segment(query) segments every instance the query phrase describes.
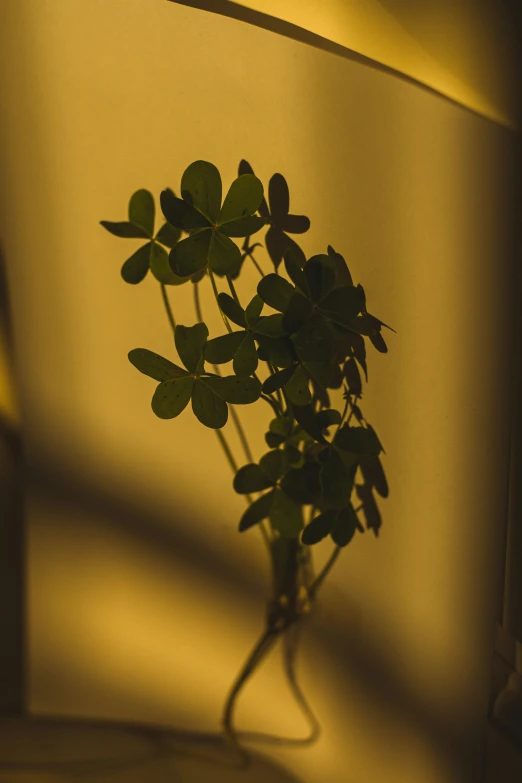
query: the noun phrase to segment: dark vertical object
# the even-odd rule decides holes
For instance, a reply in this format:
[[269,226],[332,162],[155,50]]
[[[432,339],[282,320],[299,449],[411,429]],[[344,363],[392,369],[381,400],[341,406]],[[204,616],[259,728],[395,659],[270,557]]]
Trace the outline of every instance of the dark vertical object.
[[[0,414],[0,715],[19,715],[25,712],[26,698],[25,669],[25,592],[24,553],[25,547],[24,520],[23,461],[21,434],[16,428]],[[11,343],[7,284],[3,259],[0,254],[0,328],[9,349]]]
[[[503,623],[505,629],[512,638],[522,644],[522,312],[522,135],[520,128],[522,117],[522,67],[519,60],[517,71],[515,88],[519,97],[516,157],[514,168],[514,216],[513,229],[515,270],[514,275],[515,318],[513,341],[513,392],[508,527],[507,536]],[[522,9],[519,2],[513,2],[511,7],[512,19],[512,28],[516,37],[515,50],[519,48],[522,38]]]

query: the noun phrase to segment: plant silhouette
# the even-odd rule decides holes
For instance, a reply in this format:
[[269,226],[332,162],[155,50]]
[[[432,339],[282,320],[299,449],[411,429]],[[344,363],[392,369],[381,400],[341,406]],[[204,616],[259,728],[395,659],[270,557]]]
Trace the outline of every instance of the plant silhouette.
[[[363,379],[368,380],[366,339],[381,353],[388,351],[381,329],[390,327],[368,312],[364,287],[355,283],[344,257],[329,244],[325,252],[307,258],[291,235],[309,231],[309,218],[291,213],[287,180],[278,172],[270,178],[266,200],[263,185],[245,159],[240,162],[237,176],[223,198],[221,174],[211,162],[199,160],[189,165],[181,177],[180,198],[168,187],[159,196],[165,222],[155,234],[155,201],[147,190],[137,190],[130,199],[127,222],[100,221],[115,236],[147,240],[123,265],[122,278],[136,286],[150,270],[160,285],[180,364],[144,348],[131,349],[128,360],[140,371],[158,383],[152,398],[152,411],[163,420],[178,417],[190,402],[197,420],[215,431],[234,474],[233,489],[246,498],[247,507],[237,525],[241,533],[257,527],[262,533],[272,565],[272,593],[268,602],[265,628],[234,683],[224,708],[222,722],[226,735],[248,762],[239,738],[265,736],[253,733],[237,734],[234,724],[235,705],[242,688],[281,637],[284,641],[286,674],[296,699],[312,727],[306,743],[316,739],[320,728],[296,681],[294,667],[297,634],[340,551],[368,529],[377,537],[382,521],[376,497],[388,497],[388,486],[381,458],[384,451],[378,435],[362,414]],[[234,405],[252,405],[261,400],[270,406],[265,439],[268,450],[255,461]],[[194,285],[196,324],[178,325],[167,295],[167,286]],[[225,333],[211,337],[202,316],[198,286],[210,281]],[[234,283],[249,260],[256,266],[261,278],[248,303],[241,304]],[[228,418],[229,408],[248,462],[239,466],[221,429]],[[311,559],[312,546],[329,536],[335,549],[321,572],[314,576]],[[256,240],[262,230],[271,271],[266,272],[254,255],[264,244]],[[232,363],[232,373],[222,376],[218,365]],[[230,293],[219,292],[217,279],[225,280]],[[337,408],[331,401],[336,392],[341,401]],[[233,240],[243,239],[241,249]]]

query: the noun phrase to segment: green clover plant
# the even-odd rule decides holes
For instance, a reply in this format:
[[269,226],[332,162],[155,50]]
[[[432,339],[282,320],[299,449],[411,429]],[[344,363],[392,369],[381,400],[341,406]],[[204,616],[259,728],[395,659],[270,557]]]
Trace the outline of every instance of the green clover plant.
[[[159,283],[181,365],[144,347],[129,351],[130,363],[158,383],[152,397],[152,412],[162,420],[181,415],[190,402],[197,420],[215,431],[234,474],[233,489],[248,501],[239,523],[239,532],[260,529],[271,557],[273,585],[264,632],[233,687],[224,709],[223,723],[227,734],[237,742],[233,724],[233,711],[239,691],[280,636],[288,645],[291,634],[310,610],[318,590],[342,549],[369,529],[377,536],[382,523],[376,496],[387,498],[388,487],[381,459],[384,447],[360,409],[364,380],[368,380],[366,338],[381,353],[388,351],[381,328],[391,328],[368,312],[365,290],[354,282],[344,257],[329,245],[326,252],[308,258],[289,234],[305,233],[311,225],[307,217],[290,214],[288,185],[280,173],[270,178],[267,204],[262,183],[245,160],[223,199],[221,174],[213,164],[200,160],[190,164],[181,177],[180,198],[168,187],[159,195],[164,222],[155,235],[155,198],[146,190],[137,190],[130,199],[127,222],[100,222],[114,236],[147,240],[123,265],[122,278],[130,284],[143,282],[149,268]],[[270,408],[265,439],[268,451],[255,460],[235,406],[262,402]],[[183,284],[193,285],[196,324],[177,325],[166,289]],[[201,312],[199,288],[209,279],[226,332],[210,337]],[[234,283],[250,258],[262,277],[245,307],[240,303]],[[313,572],[310,550],[328,537],[335,545],[331,556],[317,577]],[[239,467],[222,429],[229,417],[229,409],[247,461]],[[264,245],[275,272],[265,273],[253,253],[264,244],[249,241],[265,227]],[[230,293],[219,291],[216,278],[225,279]],[[221,374],[220,365],[231,365],[229,374]],[[303,694],[295,692],[301,705],[305,704]],[[242,249],[233,240],[243,239]]]

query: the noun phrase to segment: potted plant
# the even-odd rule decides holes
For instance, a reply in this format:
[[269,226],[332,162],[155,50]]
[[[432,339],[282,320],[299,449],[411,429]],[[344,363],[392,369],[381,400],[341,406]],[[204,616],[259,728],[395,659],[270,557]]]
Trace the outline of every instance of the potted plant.
[[[151,408],[160,419],[176,418],[190,404],[197,420],[215,430],[233,473],[233,489],[245,497],[247,506],[238,524],[240,533],[260,529],[271,561],[273,577],[264,630],[230,691],[221,721],[227,735],[237,744],[233,718],[236,701],[242,687],[280,637],[287,642],[287,665],[290,674],[294,634],[316,599],[318,591],[342,549],[369,528],[377,537],[381,520],[375,496],[387,497],[388,487],[380,457],[383,450],[379,438],[361,411],[362,373],[367,381],[366,339],[382,354],[388,350],[381,331],[387,325],[368,312],[364,288],[354,282],[343,256],[332,248],[308,259],[290,234],[306,233],[311,223],[306,216],[290,214],[288,185],[280,173],[271,177],[266,200],[262,184],[244,159],[223,201],[221,174],[213,164],[200,160],[191,163],[181,177],[180,198],[168,188],[159,195],[164,222],[155,233],[155,201],[148,190],[137,190],[130,199],[127,222],[100,222],[112,235],[142,240],[141,246],[124,263],[120,274],[127,283],[138,284],[150,271],[159,282],[179,359],[163,357],[143,347],[129,352],[129,362],[156,382]],[[255,460],[234,405],[263,404],[267,415],[266,452]],[[167,286],[193,285],[196,323],[189,325],[177,324],[167,294]],[[223,334],[210,336],[201,311],[198,286],[211,284],[223,324]],[[253,263],[261,277],[248,302],[239,300],[234,283],[245,263]],[[245,452],[246,464],[238,465],[221,429],[231,415]],[[314,575],[310,548],[328,536],[335,547],[321,573]],[[273,271],[267,272],[254,255],[263,245],[250,239],[266,228],[264,243]],[[317,736],[318,725],[292,676],[295,695],[312,723],[312,737]],[[218,279],[226,284],[228,292],[218,290]]]

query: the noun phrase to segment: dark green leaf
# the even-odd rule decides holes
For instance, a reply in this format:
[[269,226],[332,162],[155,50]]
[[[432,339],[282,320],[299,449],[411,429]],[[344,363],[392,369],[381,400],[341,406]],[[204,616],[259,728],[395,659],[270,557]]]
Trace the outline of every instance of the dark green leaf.
[[344,365],[343,370],[343,375],[346,380],[350,394],[361,396],[362,392],[362,383],[358,367],[354,359],[350,358]]
[[381,516],[372,491],[372,488],[367,485],[357,485],[356,490],[357,494],[363,505],[363,510],[365,517],[367,529],[372,529],[377,538],[382,522]]
[[254,463],[250,463],[240,468],[234,477],[233,486],[235,491],[240,494],[247,494],[264,490],[274,485],[275,482],[270,479],[266,473],[262,470],[260,466]]
[[147,238],[147,232],[132,223],[126,222],[122,222],[100,221],[100,224],[108,231],[115,236],[125,238]]
[[334,287],[336,280],[336,272],[334,263],[327,255],[322,254],[314,256],[307,261],[304,270],[311,298],[313,302],[318,302],[326,296]]
[[285,438],[282,436],[268,431],[265,435],[265,440],[270,449],[276,448],[284,442]]
[[388,484],[380,458],[378,457],[367,457],[360,460],[360,468],[366,484],[375,489],[380,496],[384,498],[388,497],[389,491]]
[[301,537],[302,543],[306,545],[312,545],[317,543],[326,537],[330,532],[336,516],[336,512],[332,510],[328,510],[313,519],[304,530]]
[[181,236],[181,230],[167,222],[158,230],[155,238],[157,242],[171,249],[179,240]]
[[170,250],[170,264],[173,271],[180,277],[186,277],[202,269],[208,264],[209,252],[213,232],[209,229],[206,229],[185,238],[179,242]]
[[343,256],[335,251],[332,246],[328,245],[328,255],[334,263],[336,270],[336,287],[353,286],[353,281],[347,265]]
[[211,269],[218,275],[234,275],[240,269],[242,261],[240,249],[231,239],[218,231],[213,230],[209,249],[208,262]]
[[352,483],[348,472],[339,454],[331,447],[327,453],[327,457],[321,468],[320,479],[324,502],[327,507],[341,507],[349,502],[352,490]]
[[258,364],[258,358],[255,344],[253,336],[247,332],[233,360],[233,368],[236,375],[240,377],[247,377],[253,375],[257,368]]
[[283,452],[279,450],[275,450],[263,455],[259,461],[259,466],[263,472],[270,480],[273,483],[280,479],[284,472],[285,468],[285,456]]
[[226,293],[220,293],[218,296],[218,300],[219,306],[223,313],[234,323],[244,328],[246,327],[245,313],[242,307],[231,296]]
[[287,443],[284,447],[284,452],[286,456],[288,462],[291,466],[295,466],[303,461],[303,454],[298,447],[291,443]]
[[362,304],[362,299],[360,291],[356,287],[350,286],[346,286],[333,290],[321,301],[321,311],[331,319],[337,323],[350,327],[350,321],[360,312]]
[[152,408],[154,412],[159,418],[168,419],[178,416],[186,407],[190,399],[194,384],[194,379],[190,376],[184,376],[161,382],[154,393],[152,400]]
[[313,487],[308,486],[306,482],[306,475],[303,469],[304,467],[298,468],[289,468],[281,482],[281,487],[289,497],[293,499],[297,504],[304,505],[314,503],[314,499]]
[[353,508],[351,504],[337,511],[331,530],[331,537],[335,544],[341,547],[346,546],[352,539],[360,524]]
[[325,429],[333,425],[341,423],[341,415],[339,411],[335,409],[326,409],[320,411],[316,414],[316,418],[318,426],[322,429]]
[[225,401],[232,404],[249,404],[254,402],[260,397],[261,391],[261,385],[257,379],[252,377],[241,378],[234,375],[222,377],[210,376],[205,375],[201,377],[205,384],[211,388]]
[[237,331],[223,335],[208,341],[205,346],[204,353],[206,360],[213,364],[221,364],[232,360],[236,354],[245,337],[245,332],[241,331]]
[[264,304],[261,298],[257,295],[255,295],[247,306],[245,312],[246,321],[249,327],[254,328],[258,320],[263,309]]
[[323,389],[330,388],[339,388],[342,384],[343,376],[338,366],[332,362],[304,362],[305,369],[309,372],[312,377]]
[[317,362],[329,360],[335,355],[335,341],[333,331],[330,325],[320,315],[316,314],[309,318],[300,329],[292,338],[295,350],[303,361],[312,362]]
[[282,490],[276,489],[270,506],[269,515],[272,528],[278,531],[283,538],[294,538],[298,536],[303,526],[302,514],[301,507],[297,504]]
[[283,327],[288,335],[297,332],[306,322],[312,313],[313,307],[310,301],[298,292],[295,292],[290,300],[282,321]]
[[155,242],[150,245],[150,269],[156,279],[160,282],[166,285],[180,285],[190,280],[190,277],[180,277],[173,272],[170,265],[169,256],[164,248]]
[[258,232],[265,224],[265,219],[262,217],[252,215],[254,216],[245,217],[225,223],[219,225],[219,230],[220,232],[230,237],[245,237],[250,236]]
[[191,327],[187,327],[182,325],[177,325],[175,329],[175,345],[181,360],[187,369],[191,372],[195,372],[202,355],[204,347],[208,337],[208,327],[203,323],[198,323]]
[[261,316],[257,322],[255,328],[255,333],[275,338],[285,336],[286,333],[282,324],[283,317],[280,313],[267,316]]
[[366,382],[368,380],[366,356],[366,348],[365,341],[362,335],[358,334],[350,333],[343,336],[343,337],[352,350],[355,358],[365,373]]
[[276,221],[287,216],[289,212],[289,191],[287,182],[283,175],[276,173],[269,179],[268,197],[272,216]]
[[296,370],[296,365],[276,372],[268,377],[264,382],[262,386],[262,391],[267,394],[270,394],[286,385]]
[[281,227],[286,233],[299,234],[304,233],[310,229],[310,221],[308,217],[301,215],[297,215],[289,214],[281,220]]
[[154,199],[151,193],[145,189],[140,189],[133,194],[129,202],[128,211],[129,221],[135,225],[143,229],[149,237],[153,236],[154,229],[155,209]]
[[377,350],[382,353],[387,353],[388,349],[385,341],[380,332],[370,335],[369,338],[372,343]]
[[187,202],[175,196],[171,189],[164,189],[160,195],[160,203],[164,217],[173,226],[187,231],[210,226],[210,221],[195,208]]
[[291,434],[293,425],[292,417],[283,415],[285,416],[279,416],[271,420],[269,426],[269,430],[282,436],[286,439]]
[[345,325],[349,330],[361,335],[369,336],[377,334],[380,327],[376,327],[373,321],[369,318],[367,314],[363,314],[351,319],[348,319]]
[[294,405],[301,406],[308,405],[312,400],[312,396],[309,388],[307,375],[302,366],[299,365],[285,386],[285,390],[288,398]]
[[221,207],[222,191],[222,184],[219,170],[211,163],[202,160],[198,160],[189,165],[183,174],[181,181],[181,196],[191,204],[213,224],[217,223]]
[[195,380],[192,396],[192,409],[199,421],[209,428],[218,429],[224,426],[228,418],[228,407],[221,397],[216,394],[213,389],[206,384],[203,377]]
[[270,491],[253,502],[246,510],[242,516],[239,525],[239,531],[242,532],[253,526],[269,516],[269,514],[274,495],[274,491]]
[[243,174],[233,181],[225,199],[219,217],[219,223],[222,224],[252,215],[258,208],[263,198],[263,186],[259,179],[252,174]]
[[287,273],[292,281],[301,292],[308,298],[310,294],[307,281],[306,276],[302,268],[303,265],[300,263],[301,257],[296,253],[294,248],[290,247],[285,253],[284,260]]
[[150,250],[150,242],[138,249],[131,257],[126,260],[121,269],[121,275],[125,282],[132,284],[137,284],[143,280],[147,273],[149,268]]
[[297,406],[292,410],[296,420],[302,429],[318,442],[324,444],[328,444],[316,419],[316,414],[312,404],[308,406]]
[[378,456],[382,447],[373,429],[361,427],[352,427],[348,425],[343,425],[336,435],[334,441],[337,448],[354,454],[368,456]]
[[288,338],[284,337],[280,338],[272,338],[257,334],[255,335],[263,354],[261,358],[272,363],[276,368],[287,368],[296,362],[297,358],[291,342]]
[[160,382],[189,375],[185,370],[169,361],[163,357],[147,349],[139,348],[131,350],[128,354],[129,361],[142,373]]
[[272,273],[265,276],[259,283],[257,289],[257,293],[264,302],[272,308],[281,312],[285,312],[294,293],[294,288],[286,279],[278,275]]

